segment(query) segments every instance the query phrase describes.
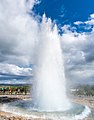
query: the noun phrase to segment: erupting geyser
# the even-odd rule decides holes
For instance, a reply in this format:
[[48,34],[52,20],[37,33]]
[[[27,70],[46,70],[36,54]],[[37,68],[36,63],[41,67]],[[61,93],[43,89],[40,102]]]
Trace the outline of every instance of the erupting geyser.
[[32,91],[33,89],[32,99],[24,100],[17,101],[8,103],[3,105],[2,110],[8,112],[16,114],[19,113],[19,115],[27,116],[31,118],[47,119],[56,120],[76,120],[83,119],[90,114],[91,111],[90,110],[87,106],[79,105],[80,104],[70,103],[70,102],[67,97],[66,92],[66,83],[64,71],[64,66],[62,50],[61,45],[60,37],[57,30],[57,26],[52,24],[51,20],[49,19],[47,20],[44,14],[43,18],[42,23],[40,26],[38,34],[38,41],[36,41],[36,49],[34,59],[35,57],[34,71],[34,75],[33,86]]
[[33,102],[34,108],[35,108],[42,111],[63,111],[69,109],[71,105],[66,95],[66,84],[64,70],[64,65],[61,46],[60,37],[58,34],[57,27],[55,24],[53,28],[52,25],[52,24],[50,19],[47,20],[44,14],[42,22],[40,29],[41,32],[39,32],[39,40],[37,44],[37,48],[35,64],[35,69],[33,87]]

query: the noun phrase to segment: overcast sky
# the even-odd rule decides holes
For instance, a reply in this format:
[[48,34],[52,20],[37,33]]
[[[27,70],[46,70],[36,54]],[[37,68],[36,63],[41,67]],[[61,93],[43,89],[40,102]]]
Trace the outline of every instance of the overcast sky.
[[[44,26],[49,26],[47,27],[51,29],[52,25],[57,24],[58,29],[58,36],[59,38],[62,42],[62,47],[64,58],[64,62],[66,78],[69,81],[80,82],[85,83],[91,81],[93,82],[94,76],[94,13],[94,9],[92,6],[94,3],[94,1],[87,0],[87,2],[83,0],[83,2],[80,0],[76,2],[73,0],[70,3],[70,0],[64,0],[62,3],[62,0],[59,0],[59,2],[56,0],[49,1],[49,0],[36,1],[32,0],[0,0],[0,74],[2,80],[2,75],[4,74],[3,78],[7,75],[30,76],[32,76],[32,70],[31,66],[34,62],[34,54],[39,51],[35,49],[39,39],[43,39],[43,36],[47,36],[49,34],[49,30]],[[46,21],[44,20],[41,21],[42,17],[45,12],[45,17]],[[49,21],[46,19],[50,17]],[[10,83],[12,82],[8,80],[9,84]],[[52,20],[54,22],[48,22]]]

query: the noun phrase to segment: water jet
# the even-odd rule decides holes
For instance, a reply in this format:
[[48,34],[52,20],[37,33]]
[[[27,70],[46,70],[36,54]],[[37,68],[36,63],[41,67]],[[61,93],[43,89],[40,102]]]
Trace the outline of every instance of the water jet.
[[[38,110],[51,111],[63,111],[68,109],[72,106],[71,105],[67,97],[66,92],[66,83],[64,69],[64,64],[62,50],[61,46],[61,42],[58,33],[56,24],[52,29],[50,19],[46,20],[46,18],[44,14],[41,28],[40,32],[42,30],[40,33],[41,38],[38,43],[37,48],[37,54],[35,62],[35,69],[33,87],[33,95],[32,100],[35,108],[40,109]],[[42,28],[43,27],[45,28]]]

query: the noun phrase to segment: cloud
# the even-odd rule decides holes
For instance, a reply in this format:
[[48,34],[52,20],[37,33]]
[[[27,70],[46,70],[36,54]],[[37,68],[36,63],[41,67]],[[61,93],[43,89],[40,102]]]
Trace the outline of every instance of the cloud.
[[9,76],[13,75],[12,76],[14,75],[19,76],[32,76],[32,68],[26,68],[17,66],[13,64],[4,64],[0,63],[0,74],[3,75],[7,75],[5,76],[11,75]]
[[3,80],[1,78],[0,83],[2,85],[6,84],[4,85],[8,84],[11,85],[13,84],[14,86],[14,84],[18,85],[22,85],[26,84],[24,85],[28,84],[28,85],[32,84],[31,79],[23,79],[25,78],[21,79],[14,79],[10,80],[8,77],[7,79]]
[[80,21],[79,21],[74,22],[75,25],[79,25],[84,23]]
[[26,3],[26,0],[14,0],[16,1],[8,0],[4,0],[2,1],[0,0],[0,61],[3,62],[15,64],[18,64],[29,65],[32,60],[31,56],[32,56],[34,44],[34,43],[37,39],[38,27],[37,19],[36,21],[34,17],[32,16],[34,15],[30,15],[31,12],[31,14],[33,13],[32,10],[33,7],[36,2],[33,0],[28,0]]
[[89,20],[87,21],[85,21],[85,23],[90,25],[94,25],[94,14],[91,14]]
[[80,27],[84,29],[89,30],[91,29],[91,32],[94,28],[94,14],[91,14],[87,21],[83,21],[82,23],[82,21],[78,21],[74,22],[74,25],[78,25],[76,26],[79,27],[80,29]]
[[62,28],[64,32],[62,36],[61,35],[62,44],[62,48],[64,53],[65,65],[66,77],[70,82],[71,80],[76,82],[79,81],[81,83],[87,84],[85,83],[88,83],[84,81],[89,81],[93,79],[94,77],[94,68],[92,67],[94,64],[94,56],[93,58],[94,50],[94,25],[93,27],[94,23],[93,22],[94,18],[94,14],[92,14],[88,20],[84,22],[79,21],[75,22],[76,26],[77,24],[79,28],[80,26],[80,24],[85,24],[85,30],[87,25],[88,25],[88,28],[87,29],[92,27],[92,30],[89,32],[85,32],[84,30],[81,32],[80,33],[76,31],[76,28],[73,29],[73,26],[67,25],[63,26],[63,28]]

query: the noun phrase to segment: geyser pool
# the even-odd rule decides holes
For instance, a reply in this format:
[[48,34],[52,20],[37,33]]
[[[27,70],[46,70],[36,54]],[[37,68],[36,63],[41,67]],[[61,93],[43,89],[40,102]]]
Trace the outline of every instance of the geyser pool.
[[[60,39],[58,34],[56,24],[53,28],[52,30],[51,26],[51,22],[49,18],[47,21],[44,14],[40,31],[40,38],[39,42],[37,46],[37,53],[35,58],[36,58],[35,62],[34,75],[33,87],[32,92],[33,90],[32,98],[33,104],[36,109],[47,111],[63,111],[69,109],[70,109],[71,105],[67,97],[66,92],[66,83],[64,69],[64,65],[62,51]],[[44,29],[42,32],[41,29]]]
[[72,106],[70,109],[63,111],[56,111],[50,112],[44,111],[40,111],[37,109],[33,108],[32,103],[31,105],[32,101],[33,100],[19,100],[19,101],[8,103],[3,105],[2,110],[7,112],[11,112],[11,113],[23,116],[30,119],[31,118],[35,119],[37,118],[43,120],[41,119],[45,120],[43,119],[48,120],[48,119],[53,120],[79,120],[79,119],[81,120],[89,115],[91,111],[90,110],[87,106],[85,106],[77,104],[72,103],[71,102]]

